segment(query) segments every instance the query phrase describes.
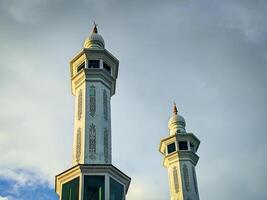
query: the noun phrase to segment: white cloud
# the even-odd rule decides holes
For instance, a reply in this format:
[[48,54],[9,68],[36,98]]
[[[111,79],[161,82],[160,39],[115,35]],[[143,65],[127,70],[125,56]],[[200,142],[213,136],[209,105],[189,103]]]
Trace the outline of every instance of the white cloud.
[[168,182],[161,181],[159,182],[154,182],[148,177],[144,177],[146,176],[141,177],[137,174],[134,174],[133,177],[128,193],[127,198],[127,200],[137,200],[141,199],[150,200],[157,200],[168,199],[169,194],[166,192],[162,192],[162,190],[158,188],[165,186],[164,185],[168,184]]
[[5,179],[10,181],[14,181],[16,185],[16,187],[25,186],[29,186],[33,187],[34,186],[41,185],[45,184],[45,182],[41,176],[40,174],[42,173],[38,172],[40,173],[35,173],[34,170],[28,171],[23,170],[19,169],[9,169],[1,167],[0,170],[0,175],[1,179]]
[[9,198],[7,197],[0,196],[0,200],[9,200]]
[[[10,72],[20,84],[16,84],[16,82],[10,81],[2,83],[2,90],[5,94],[0,100],[2,106],[0,118],[0,149],[1,153],[0,162],[0,174],[10,178],[21,184],[25,183],[32,184],[32,177],[34,182],[37,180],[47,180],[52,188],[54,185],[54,176],[64,168],[70,167],[71,149],[71,122],[66,122],[68,115],[71,115],[71,111],[66,109],[66,105],[62,104],[59,97],[61,91],[50,89],[61,86],[56,79],[52,78],[44,79],[46,72],[36,71],[35,66],[39,65],[37,59],[32,57],[28,58],[24,52],[20,55],[15,53],[17,58],[16,61],[9,61],[9,63],[24,70],[19,70],[9,67]],[[62,140],[61,138],[63,132],[69,133],[69,138]],[[16,168],[31,170],[33,174],[19,171]],[[64,128],[60,128],[61,123],[69,124]],[[55,112],[52,110],[55,107],[60,110]],[[69,109],[73,108],[69,105]]]

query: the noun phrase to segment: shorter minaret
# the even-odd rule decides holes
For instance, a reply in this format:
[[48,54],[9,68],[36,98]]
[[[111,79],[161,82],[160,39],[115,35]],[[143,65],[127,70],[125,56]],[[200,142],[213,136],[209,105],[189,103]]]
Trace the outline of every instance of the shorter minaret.
[[168,125],[169,131],[169,136],[161,139],[160,146],[159,150],[164,156],[163,166],[167,168],[168,172],[169,181],[170,193],[171,200],[199,200],[199,195],[195,167],[197,163],[199,158],[196,153],[200,143],[199,139],[192,133],[188,133],[185,128],[186,124],[184,118],[180,115],[178,113],[176,105],[174,103],[173,114],[169,121]]

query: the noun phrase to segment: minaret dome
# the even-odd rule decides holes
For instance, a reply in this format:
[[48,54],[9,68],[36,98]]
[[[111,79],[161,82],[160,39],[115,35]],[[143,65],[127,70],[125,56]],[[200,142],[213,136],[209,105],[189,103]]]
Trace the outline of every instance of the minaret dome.
[[105,47],[105,43],[103,37],[99,34],[98,33],[97,24],[94,24],[94,26],[92,32],[85,40],[84,44],[84,48],[102,49],[106,48]]
[[173,114],[171,118],[170,118],[168,123],[168,127],[170,131],[170,135],[173,135],[177,133],[186,133],[185,127],[186,125],[185,119],[180,115],[178,113],[177,108],[175,103],[174,102],[173,113]]

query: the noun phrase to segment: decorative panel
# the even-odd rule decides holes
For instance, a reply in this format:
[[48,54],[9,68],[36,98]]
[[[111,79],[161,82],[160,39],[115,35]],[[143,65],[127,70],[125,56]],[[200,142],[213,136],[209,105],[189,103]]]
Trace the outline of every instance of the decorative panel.
[[82,105],[83,101],[82,96],[82,90],[79,90],[78,99],[78,107],[77,112],[78,110],[77,117],[78,115],[78,120],[80,120],[82,116]]
[[95,159],[96,157],[95,153],[96,155],[96,128],[94,124],[91,124],[89,130],[89,156],[91,159]]
[[78,163],[80,161],[81,151],[81,128],[78,128],[76,138],[76,162]]
[[107,93],[105,89],[103,92],[103,105],[104,119],[107,120],[108,118],[108,104]]
[[194,183],[194,188],[197,195],[198,192],[197,182],[196,179],[196,175],[194,167],[192,167],[192,171]]
[[93,84],[90,88],[90,101],[89,99],[90,103],[90,114],[93,118],[95,116],[96,108],[96,90],[94,85]]
[[108,153],[109,145],[108,138],[109,140],[108,134],[108,130],[106,127],[104,130],[104,159],[107,164],[108,162],[108,157],[109,151]]
[[190,189],[189,175],[188,168],[185,163],[184,165],[183,163],[183,168],[184,182],[186,190],[189,191]]
[[177,167],[175,167],[177,166],[173,167],[173,177],[175,192],[178,193],[179,192],[179,188],[178,179]]

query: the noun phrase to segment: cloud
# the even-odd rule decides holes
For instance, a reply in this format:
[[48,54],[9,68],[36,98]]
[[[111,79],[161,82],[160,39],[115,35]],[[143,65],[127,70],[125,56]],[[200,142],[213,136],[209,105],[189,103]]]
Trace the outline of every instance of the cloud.
[[0,200],[9,200],[9,198],[8,197],[4,197],[0,196]]
[[1,167],[0,172],[0,176],[2,180],[6,180],[10,181],[15,182],[14,188],[12,189],[16,189],[23,186],[24,187],[30,187],[34,188],[35,186],[42,185],[46,184],[46,183],[43,178],[40,174],[42,174],[39,172],[37,173],[32,170],[13,169],[9,169]]

